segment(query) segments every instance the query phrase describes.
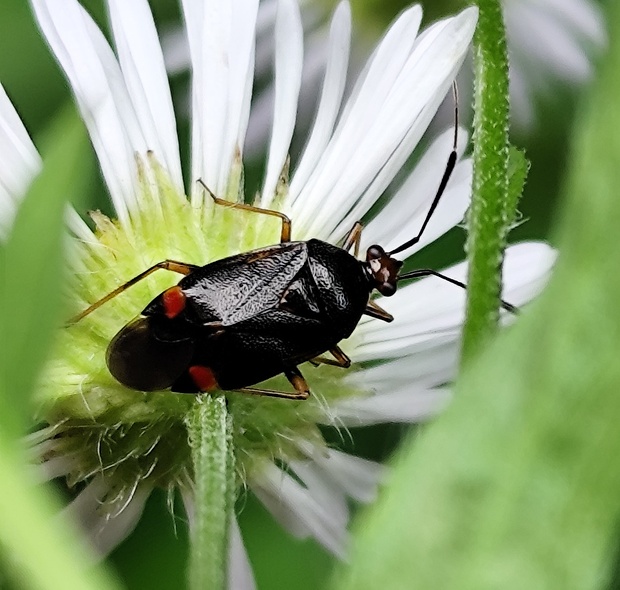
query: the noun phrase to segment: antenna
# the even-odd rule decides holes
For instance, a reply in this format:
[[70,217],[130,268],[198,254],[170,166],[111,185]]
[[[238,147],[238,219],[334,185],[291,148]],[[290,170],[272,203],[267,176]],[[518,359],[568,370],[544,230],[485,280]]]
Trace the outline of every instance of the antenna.
[[[419,278],[427,276],[434,276],[466,290],[468,286],[464,283],[431,269],[419,269],[398,276],[397,279],[399,281],[404,279]],[[511,313],[517,315],[519,311],[517,307],[505,301],[500,299],[501,305],[502,308]]]
[[390,257],[391,256],[400,252],[419,242],[438,204],[441,197],[445,191],[448,182],[456,165],[457,153],[458,127],[458,90],[455,80],[452,85],[454,104],[454,132],[453,147],[448,159],[439,187],[420,230],[418,234],[413,238],[389,252]]

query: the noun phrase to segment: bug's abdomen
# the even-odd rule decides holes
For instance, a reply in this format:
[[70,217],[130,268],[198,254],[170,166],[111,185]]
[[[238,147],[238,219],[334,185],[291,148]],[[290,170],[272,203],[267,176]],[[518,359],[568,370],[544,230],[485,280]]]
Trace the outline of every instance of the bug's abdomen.
[[[250,386],[275,376],[326,351],[337,343],[336,336],[325,330],[325,325],[318,321],[300,317],[285,311],[273,309],[225,329],[196,343],[195,353],[190,365],[207,366],[212,372],[219,388],[229,390]],[[195,392],[195,384],[189,375],[183,375],[173,387],[172,391]]]

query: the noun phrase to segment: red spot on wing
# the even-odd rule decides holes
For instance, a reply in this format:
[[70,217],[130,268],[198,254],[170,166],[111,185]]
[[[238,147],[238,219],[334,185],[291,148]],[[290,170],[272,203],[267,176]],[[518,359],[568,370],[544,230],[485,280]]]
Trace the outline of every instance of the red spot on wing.
[[165,315],[170,319],[172,319],[182,312],[185,307],[186,297],[179,285],[172,287],[163,292],[162,297]]
[[193,381],[200,391],[210,391],[220,388],[213,372],[209,367],[198,365],[193,366],[189,367],[188,371]]

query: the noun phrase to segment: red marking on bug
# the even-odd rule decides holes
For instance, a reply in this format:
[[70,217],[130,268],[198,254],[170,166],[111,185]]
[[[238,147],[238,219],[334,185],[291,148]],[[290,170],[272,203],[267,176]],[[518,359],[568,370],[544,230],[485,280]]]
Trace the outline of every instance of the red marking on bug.
[[162,297],[165,315],[170,319],[172,319],[182,312],[185,307],[186,297],[179,285],[172,287],[163,292]]
[[189,367],[188,371],[193,381],[200,391],[211,391],[219,388],[216,378],[211,368],[204,366],[197,365]]

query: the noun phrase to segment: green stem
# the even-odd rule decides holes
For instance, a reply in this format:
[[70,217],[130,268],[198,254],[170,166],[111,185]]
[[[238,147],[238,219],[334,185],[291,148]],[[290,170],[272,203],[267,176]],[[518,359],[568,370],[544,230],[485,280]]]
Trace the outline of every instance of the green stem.
[[226,583],[228,544],[228,536],[236,491],[234,458],[232,442],[232,417],[228,414],[225,396],[198,395],[195,403],[186,420],[191,450],[195,481],[194,516],[191,538],[189,573],[189,585],[192,590],[224,590]]
[[468,293],[463,340],[463,361],[469,359],[496,329],[499,317],[499,301],[501,289],[501,268],[506,237],[515,210],[509,212],[508,187],[508,166],[509,152],[508,129],[509,117],[507,48],[500,0],[479,0],[479,23],[474,38],[475,82],[474,148],[473,157],[474,165],[472,202],[469,215],[469,233],[466,247],[469,258]]

